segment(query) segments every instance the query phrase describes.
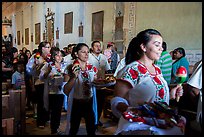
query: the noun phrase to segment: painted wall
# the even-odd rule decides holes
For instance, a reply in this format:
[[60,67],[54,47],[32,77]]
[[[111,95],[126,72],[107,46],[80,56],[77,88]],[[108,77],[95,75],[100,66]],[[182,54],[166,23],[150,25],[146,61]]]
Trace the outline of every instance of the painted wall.
[[84,31],[85,41],[88,45],[92,46],[91,45],[92,40],[91,42],[92,20],[92,13],[98,12],[100,11],[104,11],[104,16],[103,33],[103,47],[106,48],[106,44],[110,41],[113,41],[113,32],[115,29],[115,21],[114,16],[115,12],[114,8],[115,4],[114,2],[85,2],[85,22]]
[[[24,37],[25,29],[29,27],[29,34],[33,33],[34,42],[31,42],[31,39],[29,35],[29,45],[25,45],[25,41],[23,44],[16,46],[21,49],[24,46],[31,50],[38,47],[35,43],[35,23],[41,23],[41,41],[43,38],[43,32],[45,29],[45,20],[44,16],[47,12],[47,8],[51,8],[51,11],[55,13],[55,20],[54,31],[56,31],[58,26],[59,31],[59,35],[60,39],[54,41],[59,43],[61,49],[71,43],[86,42],[90,47],[91,43],[92,13],[104,10],[103,40],[103,44],[105,48],[108,41],[114,41],[115,20],[116,12],[116,2],[47,2],[28,2],[20,3],[14,4],[2,12],[2,18],[6,16],[13,19],[12,32],[13,38],[17,37],[16,36],[16,32],[20,30],[21,32],[21,36],[20,38]],[[167,42],[169,51],[178,47],[184,47],[187,52],[194,50],[196,55],[199,51],[199,57],[203,56],[202,55],[202,2],[135,2],[137,3],[124,2],[125,9],[124,10],[124,24],[123,22],[124,30],[124,45],[127,46],[130,40],[129,32],[133,33],[134,37],[140,31],[149,28],[154,28],[158,30],[162,33],[164,40]],[[64,14],[69,12],[73,12],[73,33],[69,34],[64,34]],[[82,22],[84,29],[83,37],[78,37],[78,27],[80,24]],[[130,23],[132,16],[134,20],[132,24]],[[54,37],[56,38],[56,33]]]
[[138,2],[136,6],[136,28],[137,32],[147,28],[154,28],[159,30],[162,34],[164,39],[168,45],[168,50],[170,50],[174,49],[178,47],[183,47],[187,50],[201,50],[202,48],[202,3],[200,2]]
[[[78,43],[78,28],[79,24],[78,17],[78,8],[79,3],[77,2],[60,2],[56,10],[56,7],[54,13],[58,12],[58,14],[56,14],[56,21],[55,19],[56,25],[54,26],[58,27],[59,31],[59,42],[60,48],[62,48],[66,46],[70,43]],[[66,13],[70,13],[68,12],[73,12],[73,29],[72,33],[64,34],[64,17]],[[55,30],[56,32],[56,27]]]

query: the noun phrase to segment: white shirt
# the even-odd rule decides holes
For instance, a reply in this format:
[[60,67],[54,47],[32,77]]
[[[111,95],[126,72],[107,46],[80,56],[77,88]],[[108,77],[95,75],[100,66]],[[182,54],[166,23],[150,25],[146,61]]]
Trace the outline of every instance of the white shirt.
[[[52,62],[48,63],[46,62],[44,66],[42,68],[40,72],[39,79],[40,77],[40,80],[44,81],[44,88],[43,101],[45,109],[48,110],[49,106],[49,97],[48,99],[49,94],[63,94],[63,87],[65,83],[63,82],[64,78],[63,74],[65,71],[67,66],[68,65],[64,62],[61,63],[61,67],[60,71],[58,71],[53,62],[52,64]],[[50,66],[51,64],[52,69],[47,78],[44,78],[44,75],[47,70],[49,64]],[[59,76],[52,79],[50,76],[56,74],[60,75]]]
[[117,67],[113,76],[116,77],[117,73],[125,66],[125,57],[121,59]]
[[99,56],[94,55],[96,54],[90,53],[89,56],[88,62],[90,63],[98,69],[98,73],[97,74],[98,78],[102,77],[103,79],[105,76],[105,71],[110,70],[110,66],[107,59],[105,55],[101,54],[99,54]]
[[73,63],[74,59],[73,61],[72,58],[71,54],[66,55],[63,59],[64,59],[63,62],[66,62],[68,65]]

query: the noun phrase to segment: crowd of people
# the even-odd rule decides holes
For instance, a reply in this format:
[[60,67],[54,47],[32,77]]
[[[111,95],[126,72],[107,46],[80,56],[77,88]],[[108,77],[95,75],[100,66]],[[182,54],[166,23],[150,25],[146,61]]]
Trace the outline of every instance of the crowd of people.
[[[105,73],[111,73],[116,79],[116,83],[114,87],[114,97],[111,101],[111,108],[114,114],[119,120],[116,134],[121,134],[125,127],[127,131],[132,129],[131,123],[127,124],[122,117],[123,113],[140,104],[145,102],[154,103],[154,101],[162,102],[169,105],[169,100],[174,99],[183,95],[183,88],[179,83],[176,74],[177,69],[181,66],[185,67],[187,71],[187,77],[185,82],[199,90],[194,94],[202,96],[202,84],[196,85],[192,82],[195,78],[189,78],[189,63],[185,56],[185,50],[181,47],[177,48],[171,52],[167,52],[167,44],[163,39],[161,33],[153,29],[147,29],[138,33],[130,42],[125,57],[121,59],[117,52],[117,48],[114,42],[108,42],[106,49],[102,50],[102,43],[99,41],[93,41],[89,47],[86,43],[69,44],[61,50],[56,47],[51,47],[50,42],[41,42],[36,50],[31,51],[24,47],[20,50],[14,47],[8,48],[10,45],[2,45],[2,80],[6,81],[11,78],[12,89],[21,89],[21,85],[26,85],[26,105],[27,109],[33,109],[36,119],[37,127],[42,128],[46,127],[46,122],[50,120],[50,124],[51,134],[58,134],[62,133],[58,129],[60,125],[61,113],[62,109],[67,112],[67,125],[65,134],[70,135],[76,135],[80,126],[81,118],[85,119],[87,135],[94,135],[98,127],[104,125],[100,120],[104,106],[105,97],[104,93],[100,87],[89,84],[95,80],[105,79]],[[186,120],[182,115],[178,122],[170,132],[166,130],[161,130],[158,128],[152,128],[152,134],[184,134]],[[197,120],[201,126],[201,116],[202,110],[199,103]],[[196,69],[191,77],[197,76],[196,72],[200,73],[200,69]],[[134,124],[134,129],[139,130],[140,123]],[[170,90],[169,87],[170,84],[178,84]],[[197,65],[202,68],[203,65]]]

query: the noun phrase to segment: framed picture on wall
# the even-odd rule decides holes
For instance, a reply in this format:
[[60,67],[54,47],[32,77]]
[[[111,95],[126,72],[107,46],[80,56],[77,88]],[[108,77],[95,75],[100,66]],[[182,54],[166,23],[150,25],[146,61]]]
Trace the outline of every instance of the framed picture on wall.
[[79,37],[83,37],[83,26],[82,23],[79,27]]
[[29,28],[26,28],[25,31],[25,45],[29,45]]
[[70,12],[65,14],[64,25],[64,34],[72,33],[73,23],[73,12]]
[[103,25],[104,15],[104,11],[100,11],[98,12],[92,13],[92,41],[96,40],[103,41]]
[[35,24],[35,44],[39,44],[41,40],[40,39],[40,33],[41,35],[40,30],[40,23],[36,23],[38,24]]
[[118,16],[120,17],[116,17],[115,28],[115,40],[123,40],[123,16]]
[[17,31],[17,45],[20,45],[20,31]]
[[33,33],[31,33],[31,42],[33,42]]
[[59,31],[57,27],[56,34],[56,39],[59,39]]

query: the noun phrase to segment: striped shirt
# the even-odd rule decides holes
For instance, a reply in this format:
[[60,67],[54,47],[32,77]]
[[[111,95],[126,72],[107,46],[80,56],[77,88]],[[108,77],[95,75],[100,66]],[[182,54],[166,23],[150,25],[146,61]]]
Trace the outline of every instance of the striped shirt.
[[171,78],[172,64],[173,60],[172,62],[172,58],[171,56],[167,51],[163,51],[161,55],[160,59],[155,62],[156,65],[159,66],[162,72],[162,74],[167,83],[170,84]]

